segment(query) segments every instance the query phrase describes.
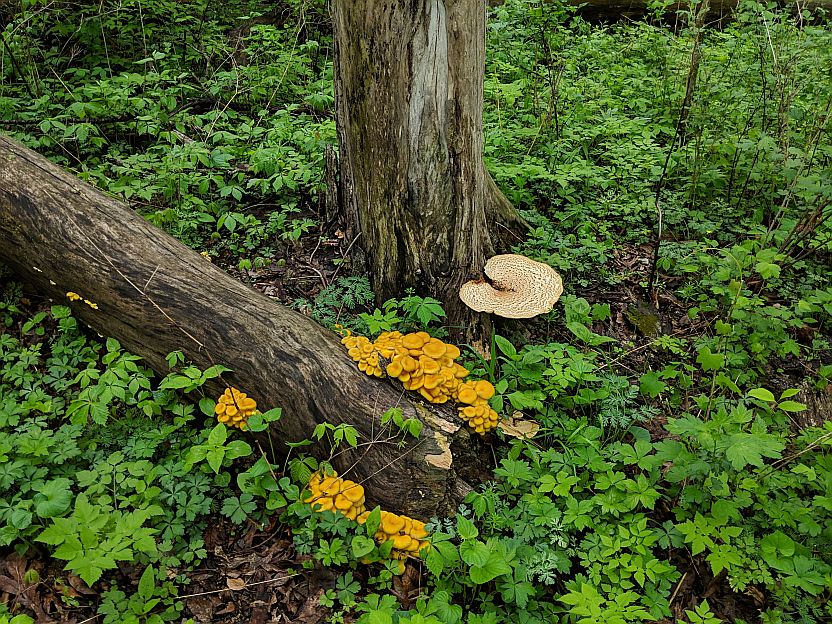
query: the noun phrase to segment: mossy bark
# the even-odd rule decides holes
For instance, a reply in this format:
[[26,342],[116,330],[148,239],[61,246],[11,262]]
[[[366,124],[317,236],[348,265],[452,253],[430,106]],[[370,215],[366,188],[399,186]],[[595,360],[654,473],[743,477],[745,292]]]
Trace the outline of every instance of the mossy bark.
[[[219,397],[227,382],[249,393],[261,408],[282,407],[283,417],[269,432],[275,445],[309,438],[317,423],[350,424],[358,430],[362,447],[339,455],[333,464],[352,479],[365,484],[369,502],[422,519],[452,512],[470,487],[458,475],[459,463],[450,449],[474,445],[452,408],[438,409],[413,402],[394,383],[365,376],[348,357],[337,336],[306,317],[276,303],[245,286],[126,207],[15,142],[0,136],[0,259],[56,304],[71,305],[75,316],[101,334],[118,339],[125,348],[143,357],[149,366],[163,374],[168,372],[165,355],[179,349],[201,368],[217,362],[234,370],[206,387],[209,396]],[[379,417],[394,405],[426,424],[419,438],[401,447],[386,439]],[[97,304],[99,309],[66,299],[70,290]],[[262,439],[262,447],[269,452],[268,440]]]
[[332,7],[335,36],[335,91],[340,148],[341,198],[365,255],[373,287],[379,301],[402,295],[406,288],[442,299],[449,313],[449,323],[459,337],[470,338],[483,335],[485,322],[460,302],[457,293],[462,283],[479,275],[485,262],[495,251],[495,235],[525,226],[490,178],[483,161],[482,125],[486,8],[484,0],[335,0]]

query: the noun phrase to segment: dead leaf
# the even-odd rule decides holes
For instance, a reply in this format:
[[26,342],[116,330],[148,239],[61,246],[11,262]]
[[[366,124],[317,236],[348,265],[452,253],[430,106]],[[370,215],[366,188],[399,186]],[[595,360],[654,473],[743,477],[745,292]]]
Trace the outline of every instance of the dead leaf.
[[80,594],[89,595],[97,595],[97,592],[89,588],[83,580],[79,577],[71,573],[67,574],[67,580],[70,586],[76,591]]
[[522,418],[522,412],[517,411],[508,419],[499,423],[498,428],[502,430],[507,436],[523,439],[531,439],[536,435],[540,428],[540,424],[533,420]]
[[228,588],[234,591],[242,590],[246,586],[246,582],[242,579],[238,578],[227,578],[226,583]]

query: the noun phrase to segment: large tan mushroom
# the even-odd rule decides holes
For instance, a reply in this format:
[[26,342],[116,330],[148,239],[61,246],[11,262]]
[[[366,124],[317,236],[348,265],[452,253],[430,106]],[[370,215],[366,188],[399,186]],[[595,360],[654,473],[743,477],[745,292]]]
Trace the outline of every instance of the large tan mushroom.
[[487,261],[483,271],[490,281],[476,280],[465,283],[460,289],[459,296],[466,305],[478,312],[492,313],[507,318],[529,318],[550,311],[563,292],[562,280],[559,274],[548,265],[520,255],[512,254],[495,255]]

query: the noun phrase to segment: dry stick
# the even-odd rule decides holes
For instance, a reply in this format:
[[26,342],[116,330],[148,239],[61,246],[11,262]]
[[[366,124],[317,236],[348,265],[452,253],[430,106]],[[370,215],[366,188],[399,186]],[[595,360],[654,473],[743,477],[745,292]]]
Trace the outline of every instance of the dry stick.
[[[617,358],[599,366],[597,370],[602,370],[615,364],[619,363],[619,362],[632,354],[652,346],[659,340],[659,337],[649,342],[626,352]],[[707,325],[707,323],[703,322],[692,327],[681,329],[668,335],[671,337],[692,331],[702,326]]]
[[675,589],[668,603],[668,606],[672,605],[672,604],[676,597],[683,583],[687,576],[688,572],[684,572]]
[[[342,258],[345,260],[351,249],[361,235],[360,231],[354,238],[345,251],[342,255]],[[342,263],[337,266],[333,274],[331,278],[333,282],[334,280],[343,265],[343,261]]]
[[704,33],[704,20],[709,8],[709,0],[703,0],[696,15],[694,23],[695,32],[689,71],[686,82],[686,91],[681,107],[674,135],[668,150],[660,178],[656,187],[655,204],[658,220],[656,231],[656,236],[647,287],[648,296],[653,304],[658,308],[657,292],[658,266],[663,228],[663,212],[661,206],[661,194],[665,182],[670,160],[672,157],[677,140],[682,144],[686,138],[687,124],[696,84],[701,56],[701,46]]
[[797,458],[814,449],[827,439],[832,438],[832,432],[828,432],[815,440],[802,450],[794,454],[781,459],[771,464],[769,470],[758,477],[761,479],[769,476],[790,462]]
[[25,76],[19,66],[17,60],[4,35],[2,39],[4,47],[9,55],[15,73],[23,84],[27,92],[31,99],[37,99]]

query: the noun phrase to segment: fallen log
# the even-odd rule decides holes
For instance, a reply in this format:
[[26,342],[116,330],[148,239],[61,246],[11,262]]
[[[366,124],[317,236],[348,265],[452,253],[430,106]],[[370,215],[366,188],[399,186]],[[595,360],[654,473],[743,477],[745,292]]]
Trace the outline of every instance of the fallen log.
[[[158,229],[128,207],[74,177],[36,153],[0,135],[0,259],[54,302],[70,305],[76,317],[102,335],[111,336],[161,374],[168,373],[165,355],[179,349],[198,367],[218,363],[234,370],[207,388],[213,397],[222,394],[226,382],[248,392],[262,408],[282,407],[284,417],[267,432],[276,444],[308,439],[318,423],[349,424],[359,430],[359,448],[338,454],[333,463],[339,472],[364,485],[369,503],[422,519],[452,512],[470,487],[460,475],[465,463],[476,464],[475,441],[462,426],[454,410],[428,407],[406,395],[390,381],[372,378],[360,372],[344,351],[338,337],[305,316],[276,303],[234,279],[200,255]],[[418,417],[425,424],[419,438],[401,447],[380,434],[382,413],[394,406],[402,408],[405,417]],[[70,290],[97,304],[97,310],[81,301],[71,303],[65,294]]]

